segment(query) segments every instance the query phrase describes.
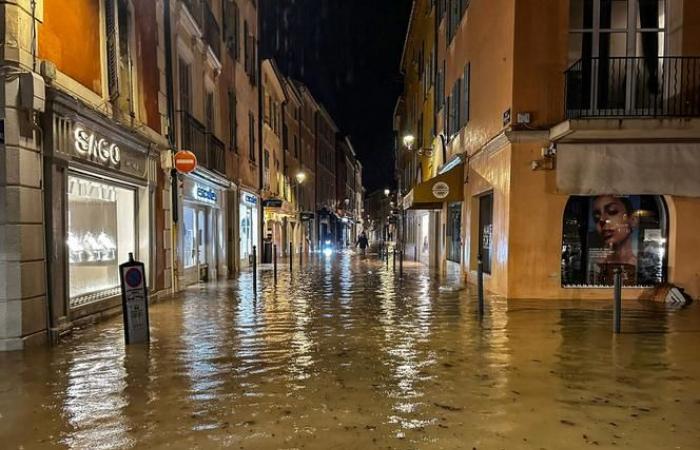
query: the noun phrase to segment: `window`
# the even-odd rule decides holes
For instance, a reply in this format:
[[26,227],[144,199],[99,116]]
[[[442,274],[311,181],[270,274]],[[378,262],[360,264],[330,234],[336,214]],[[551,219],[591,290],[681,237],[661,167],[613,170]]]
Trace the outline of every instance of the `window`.
[[447,30],[448,44],[452,41],[461,22],[463,16],[469,4],[469,0],[447,0],[448,16]]
[[135,190],[95,179],[70,175],[68,179],[68,233],[67,242],[69,263],[70,307],[77,307],[119,293],[119,280],[118,265],[128,259],[129,252],[136,254],[136,229]]
[[249,159],[252,163],[256,161],[255,152],[256,154],[255,144],[256,140],[255,139],[255,115],[253,112],[249,112]]
[[269,150],[265,149],[264,151],[263,168],[263,189],[270,190],[270,154]]
[[237,130],[238,126],[237,121],[237,100],[236,95],[234,91],[229,91],[228,96],[229,128],[229,139],[230,149],[235,152],[239,151],[238,150],[237,139]]
[[567,78],[570,106],[583,105],[578,109],[609,110],[610,115],[633,111],[642,108],[649,108],[662,99],[661,87],[665,70],[671,70],[664,65],[666,26],[666,0],[570,0],[569,64],[578,66]]
[[459,117],[460,129],[466,126],[469,120],[470,112],[470,63],[466,63],[464,70],[464,74],[461,85],[463,89],[461,93]]
[[191,70],[190,65],[180,58],[178,66],[179,68],[179,79],[180,101],[180,110],[188,113],[192,111]]
[[231,56],[238,61],[240,57],[240,12],[235,0],[223,0],[223,28],[224,40]]
[[563,220],[563,237],[561,261],[562,273],[562,285],[566,287],[589,286],[612,286],[615,269],[621,269],[625,286],[653,286],[666,281],[666,264],[668,225],[665,204],[660,196],[630,196],[599,195],[595,196],[572,196],[567,203]]
[[493,192],[479,197],[479,228],[478,232],[479,236],[478,256],[480,256],[483,264],[483,272],[487,274],[491,274],[492,263],[493,223]]
[[215,130],[214,99],[214,94],[211,92],[206,92],[205,107],[206,122],[207,132],[214,134]]

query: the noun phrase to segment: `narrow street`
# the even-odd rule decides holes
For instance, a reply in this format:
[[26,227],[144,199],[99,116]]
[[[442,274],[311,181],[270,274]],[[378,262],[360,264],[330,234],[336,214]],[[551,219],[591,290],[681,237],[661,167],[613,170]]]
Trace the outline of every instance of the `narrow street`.
[[283,263],[275,287],[270,266],[261,267],[257,296],[253,294],[251,273],[243,273],[237,280],[191,288],[176,298],[151,306],[151,345],[125,347],[120,316],[75,333],[59,346],[32,351],[0,354],[0,434],[3,448],[168,448],[305,449],[580,448],[696,448],[700,438],[700,365],[696,344],[700,328],[697,304],[682,310],[653,309],[636,302],[625,303],[622,335],[612,335],[610,302],[504,301],[488,297],[485,317],[479,322],[473,288],[459,291],[415,263],[406,265],[404,279],[378,258],[346,255],[316,258],[291,274]]

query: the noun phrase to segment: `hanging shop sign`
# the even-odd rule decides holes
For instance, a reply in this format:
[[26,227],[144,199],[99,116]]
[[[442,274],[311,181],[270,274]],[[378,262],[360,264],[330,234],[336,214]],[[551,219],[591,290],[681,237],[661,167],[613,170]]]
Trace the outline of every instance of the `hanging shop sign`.
[[449,185],[445,182],[440,181],[434,184],[432,188],[432,192],[434,196],[438,199],[443,199],[447,197],[450,193],[450,189]]
[[127,344],[147,343],[150,338],[148,306],[148,293],[145,278],[145,268],[143,263],[134,260],[132,253],[129,253],[129,261],[119,266],[120,272],[125,339]]
[[270,208],[281,208],[283,204],[283,203],[282,199],[278,199],[275,198],[271,199],[267,199],[263,201],[263,207]]
[[179,173],[186,174],[193,172],[197,166],[197,159],[195,154],[190,151],[185,150],[181,150],[176,153],[174,157],[174,167]]
[[217,192],[213,189],[207,186],[202,185],[195,183],[193,189],[193,194],[196,199],[204,202],[214,204],[217,202],[218,198]]
[[313,212],[301,212],[300,215],[301,221],[310,221],[314,219],[315,215]]
[[78,124],[76,124],[73,135],[74,139],[74,149],[80,155],[95,162],[108,166],[119,167],[121,162],[121,152],[119,147],[115,144],[102,137],[98,136],[93,132]]

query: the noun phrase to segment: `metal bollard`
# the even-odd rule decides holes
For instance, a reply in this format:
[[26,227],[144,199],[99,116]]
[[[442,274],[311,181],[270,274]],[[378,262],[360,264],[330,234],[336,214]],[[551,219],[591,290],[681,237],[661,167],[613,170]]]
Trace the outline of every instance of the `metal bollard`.
[[400,270],[399,272],[400,278],[403,278],[403,268],[404,254],[403,250],[400,250],[400,257],[399,262],[400,266]]
[[293,270],[293,244],[291,241],[289,244],[289,260],[290,272],[294,271]]
[[483,276],[483,261],[481,255],[478,256],[477,279],[477,284],[478,306],[478,311],[480,316],[483,316],[484,312],[484,299]]
[[253,280],[253,289],[254,293],[257,293],[257,247],[253,246],[252,250],[253,262],[252,268]]
[[275,243],[273,246],[273,276],[275,284],[277,283],[277,246]]
[[395,272],[396,266],[396,249],[394,249],[394,251],[392,253],[392,265]]
[[620,268],[616,268],[614,271],[614,300],[613,323],[613,330],[615,334],[621,333],[622,304],[622,272]]
[[303,263],[303,244],[299,244],[299,267],[301,270]]

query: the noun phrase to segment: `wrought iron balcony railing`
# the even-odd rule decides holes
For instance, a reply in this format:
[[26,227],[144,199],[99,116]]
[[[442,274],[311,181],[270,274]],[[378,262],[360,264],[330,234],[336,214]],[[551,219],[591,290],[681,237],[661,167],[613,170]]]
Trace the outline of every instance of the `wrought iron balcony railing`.
[[224,175],[226,174],[225,153],[225,144],[212,133],[208,133],[207,160],[207,167],[212,170]]
[[700,57],[609,57],[607,58],[585,58],[578,61],[565,72],[566,84],[566,119],[608,117],[700,117]]
[[204,125],[198,121],[189,113],[183,111],[181,114],[181,148],[193,152],[197,158],[198,165],[225,175],[226,173],[225,148],[225,144],[212,133],[208,131]]

